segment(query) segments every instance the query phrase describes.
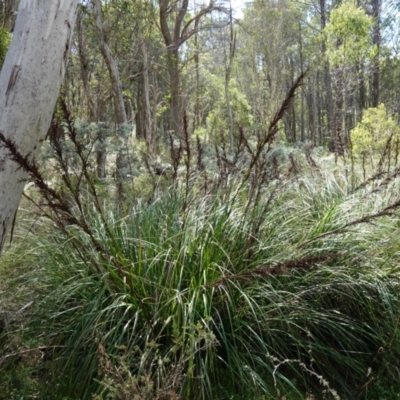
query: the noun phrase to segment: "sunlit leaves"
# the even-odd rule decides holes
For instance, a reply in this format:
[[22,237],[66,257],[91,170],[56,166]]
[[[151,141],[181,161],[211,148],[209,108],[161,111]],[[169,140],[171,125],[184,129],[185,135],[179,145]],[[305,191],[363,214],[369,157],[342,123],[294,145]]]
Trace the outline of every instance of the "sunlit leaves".
[[352,65],[364,61],[371,60],[376,54],[376,49],[373,45],[370,33],[373,26],[373,19],[365,14],[364,10],[356,7],[352,1],[345,1],[332,11],[330,21],[324,31],[326,37],[327,55],[330,62],[333,66],[348,65]]
[[372,155],[383,152],[389,140],[393,142],[400,137],[400,128],[393,119],[387,112],[384,104],[380,104],[377,108],[369,108],[363,112],[362,120],[357,125],[351,132],[351,137],[354,154],[367,154]]
[[4,28],[0,26],[0,69],[3,63],[11,40],[11,36],[8,31]]

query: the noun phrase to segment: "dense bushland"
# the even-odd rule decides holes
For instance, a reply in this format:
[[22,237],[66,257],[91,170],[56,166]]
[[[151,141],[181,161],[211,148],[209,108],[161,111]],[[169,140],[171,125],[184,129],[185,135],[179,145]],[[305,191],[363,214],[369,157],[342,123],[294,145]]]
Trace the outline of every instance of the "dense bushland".
[[[274,143],[280,111],[262,138],[252,141],[240,136],[235,150],[229,153],[222,139],[214,148],[188,136],[176,144],[172,139],[162,165],[144,156],[145,170],[121,183],[95,179],[92,164],[94,146],[87,146],[88,138],[64,109],[63,125],[67,135],[61,140],[51,135],[52,160],[47,160],[47,174],[21,156],[11,143],[4,142],[13,158],[31,174],[33,186],[26,190],[20,221],[13,231],[13,243],[1,259],[0,398],[91,399],[273,399],[338,398],[394,399],[399,388],[389,386],[398,380],[400,352],[399,321],[400,315],[399,274],[398,167],[381,162],[377,170],[367,170],[353,157],[336,159],[323,151],[305,146],[296,148]],[[132,155],[132,166],[141,157],[139,153]]]

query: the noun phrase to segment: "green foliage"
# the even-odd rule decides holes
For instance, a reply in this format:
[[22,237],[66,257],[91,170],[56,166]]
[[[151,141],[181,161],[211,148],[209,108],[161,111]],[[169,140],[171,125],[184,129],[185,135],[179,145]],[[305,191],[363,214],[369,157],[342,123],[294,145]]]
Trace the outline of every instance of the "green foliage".
[[[25,246],[29,244],[29,265],[23,265],[24,272],[14,283],[15,287],[32,287],[34,303],[25,319],[23,332],[13,332],[12,337],[21,337],[21,348],[42,349],[44,361],[40,363],[39,386],[40,394],[43,398],[100,399],[219,399],[223,398],[274,399],[278,392],[289,399],[302,398],[306,390],[325,391],[334,399],[347,393],[354,399],[356,388],[365,383],[368,367],[378,382],[396,370],[400,355],[398,273],[397,221],[385,219],[383,224],[352,227],[346,232],[334,234],[350,221],[375,212],[391,203],[391,191],[381,191],[380,201],[365,196],[365,192],[347,196],[346,181],[328,175],[325,179],[303,177],[275,190],[275,182],[265,184],[262,201],[248,208],[249,192],[245,189],[236,195],[234,181],[228,186],[221,185],[206,195],[194,188],[188,193],[177,184],[149,201],[133,201],[124,206],[130,212],[123,214],[105,199],[102,214],[95,208],[96,200],[83,192],[86,229],[67,224],[63,230],[46,229],[46,219],[41,220],[42,236],[33,235],[31,228],[22,238]],[[7,363],[0,366],[0,378],[7,376]],[[24,364],[10,357],[21,369]],[[23,369],[30,380],[35,375]]]
[[11,41],[11,36],[7,29],[4,29],[6,28],[0,26],[0,69],[5,59],[6,54],[10,43]]
[[[205,73],[208,85],[206,96],[213,102],[213,106],[207,117],[207,131],[210,136],[219,140],[221,132],[224,134],[228,131],[228,120],[226,103],[224,91],[224,81],[217,76],[209,73]],[[244,128],[250,128],[254,119],[251,114],[251,108],[244,94],[239,90],[235,79],[231,79],[229,85],[230,98],[232,110],[234,117],[235,125],[238,125]]]
[[364,111],[361,120],[354,129],[351,130],[351,137],[353,152],[357,155],[364,155],[375,156],[383,153],[386,148],[394,145],[400,138],[400,127],[387,112],[384,104],[380,104],[377,108],[370,108]]
[[359,62],[371,60],[376,54],[377,49],[373,46],[370,32],[373,25],[373,21],[372,17],[367,16],[364,10],[355,6],[354,0],[348,0],[339,4],[331,13],[330,20],[324,31],[326,38],[328,59],[333,66],[353,65]]

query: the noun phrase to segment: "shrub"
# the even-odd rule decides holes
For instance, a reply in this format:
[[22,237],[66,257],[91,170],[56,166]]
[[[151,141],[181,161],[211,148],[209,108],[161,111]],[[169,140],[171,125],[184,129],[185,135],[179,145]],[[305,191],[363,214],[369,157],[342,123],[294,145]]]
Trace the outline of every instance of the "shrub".
[[351,132],[351,136],[353,151],[357,154],[361,154],[365,153],[372,155],[381,154],[384,150],[387,144],[388,140],[392,140],[392,144],[400,138],[400,128],[390,115],[388,115],[386,110],[384,104],[380,104],[377,108],[371,108],[364,110],[361,121],[357,125]]

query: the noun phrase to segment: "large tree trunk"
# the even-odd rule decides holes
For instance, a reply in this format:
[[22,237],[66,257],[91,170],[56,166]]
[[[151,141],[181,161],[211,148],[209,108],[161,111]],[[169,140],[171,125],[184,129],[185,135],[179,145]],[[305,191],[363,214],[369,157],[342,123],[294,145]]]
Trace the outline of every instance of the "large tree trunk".
[[[0,132],[7,139],[13,141],[19,153],[31,160],[37,155],[50,125],[53,111],[64,76],[70,45],[72,31],[76,20],[77,0],[66,0],[62,2],[21,0],[12,42],[1,71],[0,78]],[[6,234],[15,216],[27,177],[27,173],[22,170],[10,157],[9,152],[2,141],[0,145],[0,253],[4,245]]]

